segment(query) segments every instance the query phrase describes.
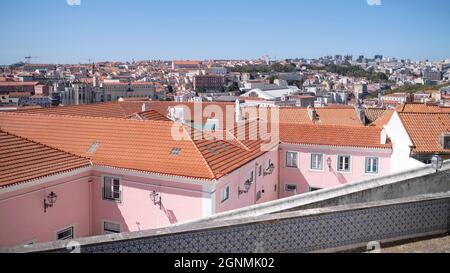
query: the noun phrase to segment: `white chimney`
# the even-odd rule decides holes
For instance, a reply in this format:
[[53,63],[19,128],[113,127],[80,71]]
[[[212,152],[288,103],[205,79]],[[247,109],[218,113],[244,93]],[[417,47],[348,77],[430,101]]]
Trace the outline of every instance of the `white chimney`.
[[145,112],[149,111],[148,107],[146,103],[143,103],[142,107],[141,112]]
[[240,104],[239,100],[236,100],[235,109],[235,121],[238,122],[242,121],[242,116]]

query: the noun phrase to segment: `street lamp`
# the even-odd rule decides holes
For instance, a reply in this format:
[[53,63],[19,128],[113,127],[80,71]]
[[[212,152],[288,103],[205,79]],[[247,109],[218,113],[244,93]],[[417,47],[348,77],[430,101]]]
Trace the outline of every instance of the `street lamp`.
[[160,209],[162,209],[162,199],[161,195],[154,190],[150,193],[150,197],[151,201],[155,204],[153,205],[159,205]]
[[239,185],[238,190],[238,194],[240,197],[240,195],[248,193],[250,191],[252,184],[253,183],[249,180],[247,180],[244,184],[245,189],[243,190],[242,191]]
[[432,157],[431,161],[433,169],[437,170],[435,171],[437,172],[442,168],[443,164],[443,158],[437,154],[436,154]]
[[53,192],[51,192],[44,200],[44,211],[46,214],[47,208],[53,207],[57,200],[57,195]]
[[264,172],[264,176],[270,175],[274,172],[275,168],[275,167],[273,163],[271,163],[267,170]]

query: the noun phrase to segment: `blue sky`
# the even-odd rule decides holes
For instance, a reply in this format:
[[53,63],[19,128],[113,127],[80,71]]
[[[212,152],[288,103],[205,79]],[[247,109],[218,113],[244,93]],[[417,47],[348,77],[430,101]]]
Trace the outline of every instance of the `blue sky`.
[[[82,0],[80,5],[68,5],[67,1],[77,2],[81,0],[3,0],[0,10],[0,22],[2,37],[0,45],[0,65],[20,61],[28,54],[40,57],[33,62],[73,63],[84,62],[88,59],[102,60],[165,59],[256,58],[268,54],[271,58],[304,57],[317,57],[329,54],[364,54],[370,56],[377,54],[404,58],[436,60],[450,58],[450,1],[446,0],[235,0]],[[381,2],[381,5],[369,5],[367,1]]]

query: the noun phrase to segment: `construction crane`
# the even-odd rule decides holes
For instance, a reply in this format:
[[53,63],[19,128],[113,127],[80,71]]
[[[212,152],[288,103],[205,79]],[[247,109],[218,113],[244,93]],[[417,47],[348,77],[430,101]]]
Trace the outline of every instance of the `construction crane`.
[[95,60],[90,58],[88,59],[86,59],[82,61],[87,61],[89,65],[90,64],[94,63]]
[[36,57],[29,55],[25,57],[26,63],[29,64],[31,63],[31,59],[36,59],[40,57]]

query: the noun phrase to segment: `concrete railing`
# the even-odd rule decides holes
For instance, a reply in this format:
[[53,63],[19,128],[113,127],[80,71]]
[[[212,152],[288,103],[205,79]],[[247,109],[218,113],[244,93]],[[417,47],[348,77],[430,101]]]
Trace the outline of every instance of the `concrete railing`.
[[297,211],[231,220],[224,220],[206,223],[199,223],[189,226],[178,226],[162,229],[87,238],[80,239],[75,242],[56,242],[5,250],[7,252],[70,252],[74,246],[76,251],[84,253],[112,253],[116,252],[147,253],[253,253],[258,252],[269,253],[292,252],[332,252],[348,250],[366,246],[370,242],[377,241],[382,247],[384,243],[443,234],[449,232],[450,214],[450,193],[411,197],[404,199],[349,205],[332,208],[325,208],[301,211]]

